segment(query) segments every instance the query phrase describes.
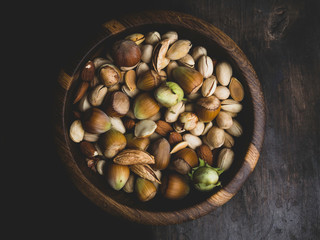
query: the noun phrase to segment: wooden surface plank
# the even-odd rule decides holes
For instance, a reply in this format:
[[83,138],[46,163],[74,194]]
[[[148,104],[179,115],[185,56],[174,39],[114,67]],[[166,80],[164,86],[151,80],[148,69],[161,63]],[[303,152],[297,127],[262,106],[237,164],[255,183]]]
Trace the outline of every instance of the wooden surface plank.
[[[320,4],[316,1],[282,0],[258,1],[188,0],[163,1],[154,3],[150,1],[114,2],[112,7],[107,3],[81,5],[75,10],[74,5],[66,6],[59,6],[52,2],[38,11],[47,28],[41,33],[49,56],[45,65],[47,71],[53,72],[48,77],[49,87],[53,86],[59,74],[61,66],[83,46],[86,46],[101,24],[121,14],[150,9],[167,9],[185,12],[210,22],[230,36],[245,53],[255,69],[260,80],[266,101],[267,123],[265,141],[257,166],[240,191],[226,204],[207,215],[193,221],[171,226],[146,226],[134,224],[107,214],[94,205],[75,188],[68,177],[56,153],[53,141],[45,132],[41,133],[43,152],[50,153],[45,163],[46,173],[41,172],[41,182],[46,186],[36,204],[40,211],[32,224],[36,228],[28,228],[28,234],[41,235],[39,229],[50,233],[51,237],[101,237],[116,236],[120,239],[130,238],[149,239],[318,239],[320,231],[320,99],[320,46],[319,42],[320,36]],[[49,102],[54,93],[45,94]]]

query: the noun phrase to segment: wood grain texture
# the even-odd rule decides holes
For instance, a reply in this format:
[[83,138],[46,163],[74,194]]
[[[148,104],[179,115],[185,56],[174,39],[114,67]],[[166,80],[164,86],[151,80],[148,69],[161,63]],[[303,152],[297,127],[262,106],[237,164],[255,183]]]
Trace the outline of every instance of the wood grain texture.
[[[96,26],[109,20],[131,12],[157,8],[175,10],[191,14],[213,24],[231,37],[244,52],[254,67],[259,77],[266,102],[266,110],[267,116],[265,141],[256,168],[236,195],[227,203],[203,217],[181,224],[166,226],[145,226],[120,219],[105,213],[76,190],[59,163],[59,158],[53,154],[45,179],[49,184],[47,202],[43,201],[43,205],[36,201],[42,208],[41,221],[36,222],[39,229],[46,230],[56,237],[65,236],[80,237],[85,236],[93,238],[115,235],[120,239],[134,238],[151,239],[296,239],[317,239],[320,233],[320,164],[319,160],[320,150],[319,134],[320,130],[319,98],[320,84],[316,79],[320,74],[320,51],[318,41],[320,37],[320,31],[318,27],[320,6],[317,1],[280,0],[262,1],[244,1],[179,0],[175,1],[162,1],[155,4],[150,1],[125,3],[121,1],[115,2],[113,8],[92,6],[81,7],[70,16],[71,9],[50,8],[49,16],[55,19],[59,16],[50,29],[52,44],[59,46],[57,52],[52,51],[52,60],[57,66],[60,60],[68,62],[66,57],[74,55],[89,42]],[[59,36],[61,31],[71,37],[60,40]],[[52,76],[51,80],[56,82],[57,76]],[[84,28],[87,34],[83,34]],[[49,202],[51,207],[47,208]]]

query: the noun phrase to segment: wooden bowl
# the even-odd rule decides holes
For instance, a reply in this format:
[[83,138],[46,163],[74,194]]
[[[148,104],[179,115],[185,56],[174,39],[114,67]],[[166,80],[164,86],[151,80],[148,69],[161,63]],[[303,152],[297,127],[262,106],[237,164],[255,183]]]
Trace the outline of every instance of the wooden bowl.
[[[211,24],[187,14],[170,11],[148,11],[125,16],[118,19],[111,20],[103,24],[100,37],[90,46],[85,51],[84,55],[62,70],[58,80],[56,97],[56,111],[55,116],[56,140],[59,154],[73,181],[80,191],[94,203],[110,214],[123,217],[131,221],[145,224],[160,225],[176,224],[201,217],[230,200],[238,191],[255,167],[258,160],[263,142],[265,129],[265,104],[259,81],[253,67],[239,47],[224,33]],[[222,188],[218,188],[208,193],[192,191],[184,200],[172,201],[158,197],[146,203],[139,202],[134,194],[128,194],[122,191],[116,191],[110,188],[103,177],[89,169],[86,165],[84,157],[80,152],[78,144],[72,142],[69,137],[69,127],[73,120],[72,109],[72,100],[78,81],[79,71],[87,61],[104,53],[106,47],[115,41],[135,32],[146,33],[155,29],[161,33],[171,30],[177,31],[180,39],[189,39],[194,46],[201,45],[207,48],[209,56],[213,56],[220,60],[224,59],[231,63],[234,73],[244,86],[245,90],[245,98],[242,103],[244,107],[238,118],[243,127],[244,133],[237,141],[234,147],[235,159],[231,168],[221,176]]]

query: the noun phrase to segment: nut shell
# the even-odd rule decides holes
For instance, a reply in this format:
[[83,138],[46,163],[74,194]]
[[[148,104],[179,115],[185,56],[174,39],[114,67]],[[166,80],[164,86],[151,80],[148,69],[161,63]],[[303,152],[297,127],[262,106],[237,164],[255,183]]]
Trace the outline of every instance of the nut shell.
[[177,200],[182,199],[188,195],[190,191],[190,188],[187,179],[183,176],[177,173],[164,174],[161,180],[162,184],[160,186],[160,190],[162,194],[165,198],[173,200]]
[[137,44],[134,41],[125,39],[126,40],[120,40],[114,43],[112,50],[112,54],[115,64],[120,67],[131,67],[137,65],[141,58],[141,51]]
[[98,134],[103,133],[107,131],[111,128],[111,123],[110,119],[105,112],[95,107],[94,107],[85,111],[83,115],[82,121],[82,125],[84,129],[86,132]]
[[160,107],[158,103],[156,101],[151,95],[150,93],[146,92],[139,94],[135,99],[133,105],[134,116],[138,119],[146,119],[151,117],[158,113],[160,109]]
[[196,114],[200,120],[206,123],[209,122],[211,122],[218,114],[220,112],[221,106],[220,100],[216,97],[214,96],[209,96],[211,97],[200,98],[196,103],[196,105],[195,110]]
[[202,74],[194,69],[182,66],[181,66],[174,68],[172,71],[172,76],[173,78],[185,92],[186,95],[192,94],[198,91],[198,89],[202,86],[203,82],[203,78]]
[[119,165],[117,164],[112,163],[107,167],[106,172],[106,177],[107,181],[109,184],[113,189],[118,191],[123,188],[127,181],[130,175],[130,170],[128,166]]

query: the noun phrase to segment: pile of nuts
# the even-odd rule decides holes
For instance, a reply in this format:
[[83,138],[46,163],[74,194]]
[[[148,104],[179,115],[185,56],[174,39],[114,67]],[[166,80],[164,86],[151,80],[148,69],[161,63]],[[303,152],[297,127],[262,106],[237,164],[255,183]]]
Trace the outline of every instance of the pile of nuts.
[[242,133],[242,127],[235,118],[242,109],[241,102],[245,96],[242,84],[233,75],[231,64],[225,61],[218,61],[207,55],[207,50],[202,46],[192,47],[190,40],[178,39],[178,32],[170,31],[161,35],[155,30],[144,35],[140,33],[131,34],[124,39],[115,42],[104,57],[98,57],[87,62],[81,71],[79,82],[74,98],[74,120],[70,127],[70,137],[75,143],[79,143],[80,149],[86,158],[87,166],[105,177],[109,185],[116,190],[123,190],[128,193],[135,192],[139,200],[144,201],[152,200],[158,191],[167,199],[181,199],[188,195],[192,186],[199,191],[208,191],[220,185],[219,175],[231,167],[234,157],[234,137],[239,137]]

